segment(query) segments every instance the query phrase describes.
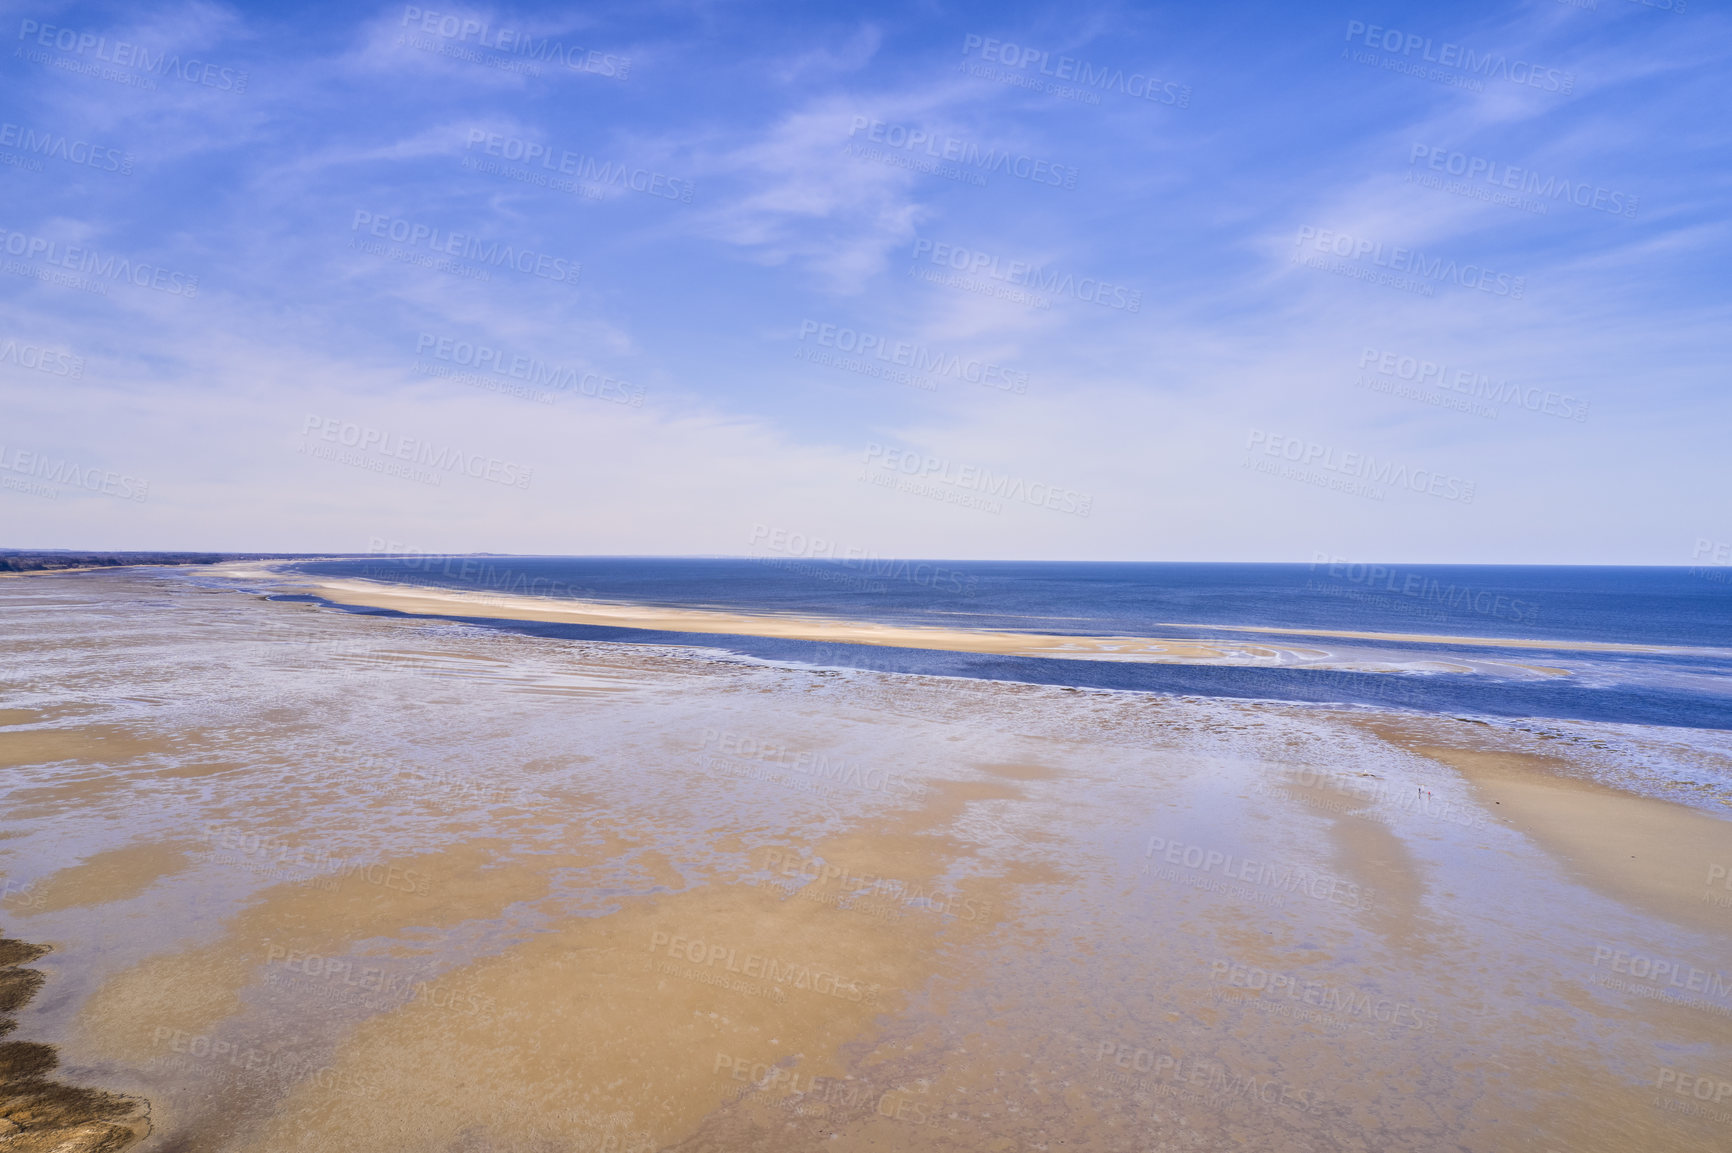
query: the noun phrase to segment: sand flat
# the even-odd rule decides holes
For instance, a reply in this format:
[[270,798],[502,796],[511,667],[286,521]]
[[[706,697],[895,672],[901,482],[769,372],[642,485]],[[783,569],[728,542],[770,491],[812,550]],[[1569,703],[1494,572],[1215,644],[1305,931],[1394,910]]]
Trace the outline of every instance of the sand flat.
[[1703,898],[1713,895],[1716,864],[1723,870],[1732,859],[1732,823],[1677,803],[1640,796],[1570,775],[1565,759],[1515,751],[1440,746],[1405,734],[1397,727],[1377,726],[1379,730],[1419,753],[1458,770],[1474,786],[1483,808],[1497,810],[1497,819],[1535,840],[1586,884],[1602,894],[1692,928],[1711,933],[1732,932],[1732,910]]
[[[105,851],[50,875],[36,884],[28,902],[14,901],[39,913],[77,907],[100,905],[136,897],[158,881],[184,869],[189,861],[186,845],[146,842]],[[0,901],[0,909],[7,907]]]
[[[1588,765],[1564,743],[1534,761],[1532,732],[1342,709],[719,661],[695,651],[518,636],[179,587],[157,575],[98,573],[53,577],[54,607],[4,603],[21,654],[39,627],[65,639],[56,693],[81,719],[32,747],[20,786],[0,782],[4,869],[29,897],[0,908],[9,935],[56,945],[19,1036],[53,1048],[84,1084],[151,1103],[145,1150],[466,1150],[1146,1148],[1501,1150],[1523,1144],[1578,1153],[1723,1149],[1726,1125],[1671,1091],[1732,1066],[1732,928],[1684,913],[1683,869],[1732,826],[1709,812],[1582,784]],[[1689,751],[1689,734],[1574,726],[1600,759],[1628,747],[1632,765]],[[1682,998],[1630,969],[1635,955],[1725,976]],[[106,625],[68,631],[67,603],[135,622],[120,644]],[[150,754],[119,762],[90,731],[142,740]]]
[[[337,1073],[377,1087],[379,1093],[334,1100],[314,1087],[288,1100],[259,1141],[259,1149],[315,1149],[353,1140],[377,1147],[431,1147],[450,1127],[477,1128],[505,1145],[546,1138],[579,1147],[613,1140],[660,1148],[682,1139],[739,1095],[735,1067],[757,1068],[772,1090],[843,1073],[845,1046],[882,1014],[896,1014],[939,965],[945,917],[903,913],[892,927],[847,905],[848,892],[826,893],[827,878],[796,875],[791,888],[727,877],[594,920],[578,920],[444,978],[486,998],[486,1016],[400,1011],[382,1015],[353,1033],[337,1053]],[[959,846],[945,837],[919,835],[968,802],[961,789],[935,791],[926,807],[812,847],[811,857],[845,864],[848,875],[935,876]],[[972,909],[1005,909],[1010,899],[1002,882],[965,885]],[[765,847],[748,856],[781,878],[781,865],[810,859],[785,847]]]

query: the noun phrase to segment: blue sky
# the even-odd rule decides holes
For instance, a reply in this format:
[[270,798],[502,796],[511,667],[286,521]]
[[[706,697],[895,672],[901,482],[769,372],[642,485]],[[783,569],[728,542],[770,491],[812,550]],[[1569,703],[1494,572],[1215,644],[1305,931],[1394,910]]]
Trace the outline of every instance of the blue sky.
[[1692,564],[1732,540],[1727,237],[1730,20],[1722,3],[1534,0],[1529,4],[1075,5],[4,5],[0,311],[0,543],[16,546],[357,552],[373,547],[538,553],[906,555],[969,558]]

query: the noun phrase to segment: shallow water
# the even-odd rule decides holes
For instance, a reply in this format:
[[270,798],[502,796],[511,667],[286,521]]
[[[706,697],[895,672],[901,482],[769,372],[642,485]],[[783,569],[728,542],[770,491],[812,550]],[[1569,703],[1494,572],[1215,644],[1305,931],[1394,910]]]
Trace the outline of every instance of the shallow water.
[[[0,919],[7,935],[50,944],[43,993],[19,1014],[18,1038],[57,1044],[67,1078],[149,1098],[154,1130],[141,1149],[1362,1149],[1711,1150],[1732,1141],[1732,844],[1732,765],[1724,733],[1570,721],[1488,724],[1443,717],[738,660],[714,650],[547,637],[286,602],[161,574],[112,572],[2,581]],[[1591,815],[1614,786],[1665,798],[1635,865],[1554,834],[1542,820],[1552,794]],[[1488,750],[1520,781],[1415,750]]]

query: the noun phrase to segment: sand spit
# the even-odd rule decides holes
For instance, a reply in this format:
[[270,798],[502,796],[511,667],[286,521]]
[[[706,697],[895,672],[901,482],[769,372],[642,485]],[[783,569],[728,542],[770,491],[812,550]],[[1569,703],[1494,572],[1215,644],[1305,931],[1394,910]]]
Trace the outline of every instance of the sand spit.
[[722,635],[743,635],[1025,656],[1096,657],[1109,653],[1126,659],[1169,660],[1204,663],[1273,663],[1280,657],[1278,650],[1266,646],[1222,644],[1205,641],[1118,637],[1083,637],[898,626],[824,619],[583,601],[564,602],[538,598],[402,586],[362,580],[321,579],[310,583],[297,575],[291,583],[335,603],[393,609],[416,614],[484,615],[501,618]]
[[[150,1134],[150,1107],[144,1099],[61,1083],[50,1078],[60,1059],[53,1046],[26,1040],[0,1040],[0,1148],[10,1153],[117,1153]],[[0,937],[0,1039],[16,1029],[15,1013],[34,998],[43,983],[42,973],[25,966],[49,952],[46,947]]]
[[[286,574],[286,579],[336,603],[425,612],[438,611],[437,606],[486,605],[503,611],[490,614],[508,618],[701,633],[721,633],[1039,656],[1060,656],[1079,643],[1072,655],[1120,652],[1178,659],[1273,657],[1278,650],[1262,645],[1236,646],[1205,638],[1088,637],[980,630],[922,628],[774,614],[758,614],[467,591],[438,586],[418,586],[369,580]],[[1680,647],[1622,643],[1433,634],[1156,622],[1154,627],[1335,639],[1352,639],[1419,644],[1612,653],[1676,653],[1694,651]],[[235,571],[277,571],[287,561]]]
[[[1237,643],[1204,636],[1173,638],[1063,635],[976,629],[917,627],[788,615],[755,614],[489,593],[351,579],[309,577],[303,574],[280,574],[280,591],[314,595],[335,604],[385,609],[423,616],[476,617],[719,635],[736,635],[1027,657],[1249,667],[1300,667],[1367,672],[1486,672],[1508,677],[1544,679],[1572,676],[1568,669],[1497,657],[1437,657],[1422,647],[1442,645],[1493,648],[1655,653],[1674,651],[1655,647],[1436,635],[1311,631],[1292,629],[1216,629],[1320,638],[1393,642],[1417,647],[1412,652],[1397,654],[1269,642],[1267,637]],[[255,565],[219,571],[255,578],[274,574]],[[1160,625],[1164,628],[1215,629],[1201,625]]]

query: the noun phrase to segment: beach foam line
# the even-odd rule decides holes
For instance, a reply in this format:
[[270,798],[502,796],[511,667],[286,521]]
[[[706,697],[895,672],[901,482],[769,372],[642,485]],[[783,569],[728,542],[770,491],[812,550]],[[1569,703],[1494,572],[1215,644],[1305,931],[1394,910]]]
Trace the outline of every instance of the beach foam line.
[[1421,644],[1446,644],[1484,647],[1527,648],[1566,651],[1643,653],[1648,654],[1717,653],[1726,651],[1717,649],[1610,642],[1572,641],[1517,638],[1371,632],[1367,631],[1323,630],[1279,627],[1162,622],[1157,628],[1185,628],[1310,637],[1388,641]]

